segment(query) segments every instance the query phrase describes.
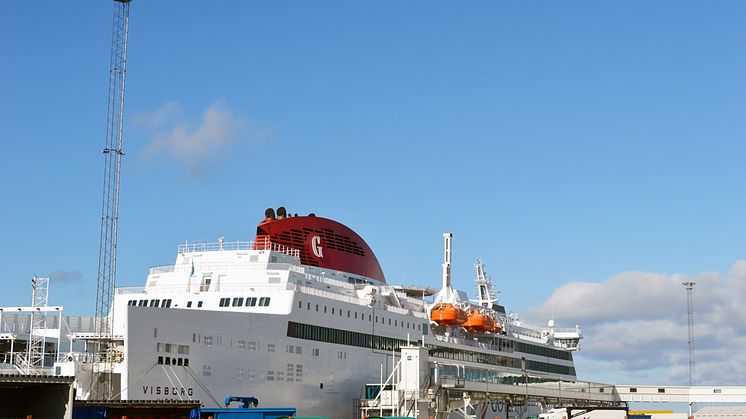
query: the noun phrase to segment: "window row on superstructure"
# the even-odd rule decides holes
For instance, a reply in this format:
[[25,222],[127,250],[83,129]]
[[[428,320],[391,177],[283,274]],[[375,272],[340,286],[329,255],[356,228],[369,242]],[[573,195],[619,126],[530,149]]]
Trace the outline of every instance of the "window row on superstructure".
[[249,307],[257,306],[264,307],[269,306],[271,297],[245,297],[247,298],[239,297],[234,297],[232,298],[229,297],[225,298],[221,298],[219,302],[219,307],[240,307],[244,306]]
[[288,322],[287,336],[290,337],[309,340],[353,346],[389,351],[397,349],[408,344],[405,340],[374,335],[358,332],[348,331],[326,327],[293,322]]
[[332,306],[313,304],[309,302],[305,303],[299,299],[298,304],[299,309],[304,309],[311,311],[322,312],[326,314],[336,315],[352,319],[358,319],[369,322],[373,322],[396,327],[400,327],[404,329],[408,329],[422,331],[427,335],[427,327],[422,324],[393,318],[363,313],[352,310],[346,310]]
[[526,353],[534,355],[544,356],[558,359],[567,360],[572,360],[572,356],[570,352],[552,348],[545,346],[539,345],[535,345],[523,342],[515,342],[515,350],[517,351]]
[[459,349],[455,348],[427,344],[430,356],[454,360],[484,364],[488,364],[507,367],[511,368],[522,369],[524,360],[526,370],[552,373],[568,375],[575,375],[575,371],[574,367],[567,366],[538,361],[521,359],[513,357]]
[[147,300],[149,299],[135,300],[128,300],[128,306],[151,307],[156,307],[170,308],[172,301],[172,299],[153,299]]
[[[389,351],[398,349],[407,344],[405,340],[369,334],[295,322],[288,322],[287,336],[302,339]],[[574,367],[512,357],[428,344],[429,355],[433,357],[520,369],[525,361],[525,368],[530,371],[561,374],[575,376],[575,371]]]

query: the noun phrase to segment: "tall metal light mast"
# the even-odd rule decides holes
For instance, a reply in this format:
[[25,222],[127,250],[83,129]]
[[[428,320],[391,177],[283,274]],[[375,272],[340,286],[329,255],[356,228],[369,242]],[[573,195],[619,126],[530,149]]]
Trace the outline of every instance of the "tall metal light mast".
[[100,236],[100,250],[98,264],[98,276],[95,317],[96,321],[97,354],[100,358],[99,368],[96,372],[95,389],[95,399],[109,400],[113,398],[112,360],[107,354],[113,343],[112,326],[113,318],[109,315],[116,283],[116,271],[121,159],[124,154],[122,144],[128,28],[130,0],[115,0],[113,22],[108,95],[107,130],[106,144],[103,152],[105,160],[102,210]]
[[[694,342],[694,330],[693,307],[693,288],[696,282],[692,281],[682,282],[687,292],[688,329],[688,338],[689,360],[689,385],[690,387],[695,385],[695,365]],[[689,401],[689,417],[692,418],[693,403]]]

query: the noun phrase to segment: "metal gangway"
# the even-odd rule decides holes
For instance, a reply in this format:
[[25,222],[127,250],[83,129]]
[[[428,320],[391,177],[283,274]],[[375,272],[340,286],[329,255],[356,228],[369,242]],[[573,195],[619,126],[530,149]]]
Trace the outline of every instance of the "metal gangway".
[[394,367],[386,380],[381,377],[381,382],[366,385],[364,397],[359,402],[360,417],[387,416],[403,416],[421,419],[453,417],[454,413],[467,419],[486,416],[485,406],[497,404],[504,407],[505,417],[509,417],[507,412],[512,409],[516,417],[534,416],[551,406],[589,406],[602,407],[625,406],[630,402],[681,403],[746,403],[746,387],[724,386],[664,386],[642,385],[637,386],[605,384],[586,381],[568,381],[530,375],[524,371],[518,374],[495,370],[475,368],[462,363],[446,362],[429,357],[427,348],[418,346],[406,346],[401,348],[398,362],[393,362]]

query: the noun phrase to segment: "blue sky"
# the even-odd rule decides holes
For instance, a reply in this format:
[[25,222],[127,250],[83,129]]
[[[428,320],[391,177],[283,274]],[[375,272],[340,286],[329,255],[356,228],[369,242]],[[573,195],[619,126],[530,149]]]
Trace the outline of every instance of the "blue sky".
[[[282,2],[228,1],[215,3],[135,0],[132,4],[127,82],[125,146],[120,217],[119,284],[142,285],[148,266],[172,263],[178,242],[200,239],[250,240],[265,208],[285,205],[291,212],[316,214],[339,220],[360,233],[376,252],[389,281],[439,285],[442,232],[453,231],[456,285],[472,291],[473,261],[481,256],[510,310],[538,314],[568,284],[605,284],[624,272],[649,273],[672,279],[709,273],[735,285],[746,242],[746,141],[746,54],[746,3],[735,1],[577,2]],[[0,15],[0,124],[2,130],[0,224],[0,271],[4,284],[0,305],[30,304],[30,276],[54,274],[50,303],[65,305],[69,315],[94,312],[102,179],[112,2],[75,1],[41,8],[26,2],[8,2]],[[553,311],[559,322],[575,320],[571,307]]]

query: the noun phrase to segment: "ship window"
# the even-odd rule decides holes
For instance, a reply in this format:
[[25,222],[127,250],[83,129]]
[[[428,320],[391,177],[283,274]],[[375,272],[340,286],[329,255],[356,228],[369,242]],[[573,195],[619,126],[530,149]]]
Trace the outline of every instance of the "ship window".
[[158,300],[152,299],[154,300],[150,300],[149,307],[158,307],[160,301]]
[[270,301],[270,297],[263,297],[259,298],[259,306],[269,306]]
[[163,303],[161,307],[164,307],[169,308],[171,305],[172,300],[170,299],[165,299],[167,300],[163,300]]
[[171,358],[169,357],[165,357],[165,365],[169,365],[171,364],[170,360],[171,362]]
[[229,305],[230,299],[228,298],[221,298],[219,304],[220,307],[225,307]]
[[163,364],[164,362],[163,356],[158,356],[157,364]]
[[137,303],[137,301],[135,300],[129,300],[128,303],[129,306],[135,306]]
[[391,320],[389,317],[388,321],[388,325],[391,325]]
[[188,358],[184,358],[183,365],[186,367],[190,366],[189,365],[189,360]]
[[378,323],[378,316],[375,316],[375,322]]
[[327,313],[327,306],[324,306],[324,313]]
[[203,292],[208,291],[211,283],[211,277],[209,276],[203,276],[202,281],[200,285],[200,291]]
[[192,301],[188,301],[187,304],[187,308],[190,308],[192,305]]
[[237,297],[232,299],[232,306],[236,307],[237,306],[242,306],[244,301],[243,297]]
[[145,307],[143,306],[147,306],[147,302],[149,301],[145,300],[140,300],[138,306]]
[[358,318],[358,314],[356,311],[354,314],[354,318],[357,319]]
[[255,297],[247,297],[246,300],[246,306],[256,306],[257,300],[257,298]]
[[319,306],[317,303],[315,306],[315,311],[319,312],[317,311],[319,311]]
[[397,326],[398,324],[397,325],[398,321],[399,320],[394,320],[394,326]]
[[657,391],[658,389],[658,393],[665,393],[665,388],[658,388]]
[[267,347],[268,348],[268,352],[275,352],[275,344],[268,344]]
[[348,319],[350,316],[350,312],[348,309],[347,314]]
[[310,310],[310,303],[307,303],[307,309]]
[[335,314],[335,309],[336,308],[332,307],[331,312],[331,314]]
[[203,301],[199,301],[197,307],[202,307],[203,303]]
[[301,309],[302,307],[302,301],[299,301],[298,304],[298,308]]
[[372,315],[369,314],[368,316],[368,320],[369,322],[372,321]]

